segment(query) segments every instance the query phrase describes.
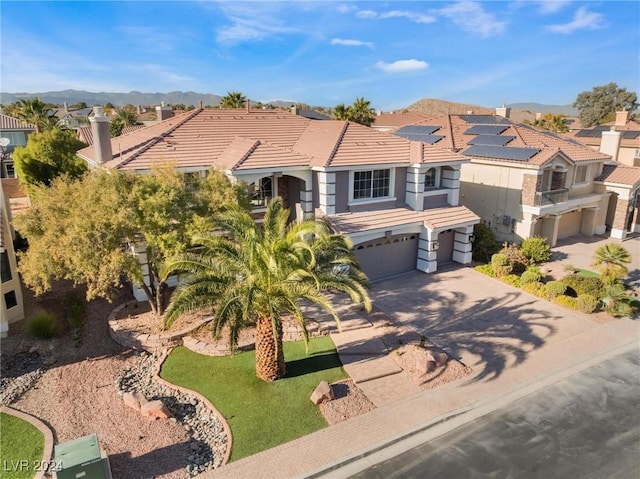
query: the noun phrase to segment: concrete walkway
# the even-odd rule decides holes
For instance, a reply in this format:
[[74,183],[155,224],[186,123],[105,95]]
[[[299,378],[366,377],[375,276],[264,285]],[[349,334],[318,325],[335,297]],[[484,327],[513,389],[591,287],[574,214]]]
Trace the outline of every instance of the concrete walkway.
[[[343,333],[331,333],[346,370],[378,408],[371,412],[204,474],[202,478],[234,478],[347,477],[362,468],[358,461],[366,461],[390,445],[404,443],[406,439],[427,431],[434,437],[599,362],[620,352],[640,348],[640,321],[622,319],[600,324],[583,315],[546,302],[464,267],[452,267],[433,275],[414,273],[375,284],[372,293],[377,309],[384,311],[392,318],[392,324],[384,325],[366,318],[345,301],[337,304],[343,323]],[[412,384],[386,354],[390,336],[412,339],[422,334],[474,369],[472,377],[425,391]],[[595,248],[609,241],[600,239],[577,247],[561,245],[554,249],[557,261],[567,261],[578,267],[588,267]],[[640,260],[640,240],[634,239],[623,242],[636,261]],[[634,263],[631,275],[639,273]]]

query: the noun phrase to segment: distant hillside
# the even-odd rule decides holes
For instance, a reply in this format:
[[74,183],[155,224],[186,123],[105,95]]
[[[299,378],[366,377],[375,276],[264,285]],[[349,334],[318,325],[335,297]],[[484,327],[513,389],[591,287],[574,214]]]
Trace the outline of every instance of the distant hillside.
[[34,93],[0,93],[0,100],[2,104],[10,104],[20,99],[38,97],[43,101],[47,103],[61,104],[65,102],[72,104],[83,102],[90,106],[95,105],[103,105],[109,102],[116,106],[122,106],[127,104],[138,105],[158,105],[162,102],[173,105],[180,104],[198,106],[200,101],[205,105],[217,106],[220,102],[221,96],[194,92],[181,92],[177,91],[166,93],[145,93],[134,91],[128,93],[108,92],[95,92],[72,90],[56,91]]
[[435,116],[446,114],[465,114],[471,111],[475,114],[491,114],[495,113],[495,109],[474,105],[458,103],[435,99],[425,98],[411,105],[404,109],[405,110],[417,112]]
[[507,105],[514,109],[528,111],[534,113],[540,113],[563,114],[569,116],[579,116],[579,111],[571,105],[551,105],[535,103],[515,103]]

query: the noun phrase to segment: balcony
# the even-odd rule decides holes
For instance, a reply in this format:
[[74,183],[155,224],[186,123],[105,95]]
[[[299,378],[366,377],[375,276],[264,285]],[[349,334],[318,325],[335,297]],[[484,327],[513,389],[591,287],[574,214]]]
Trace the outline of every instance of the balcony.
[[556,205],[556,204],[568,201],[569,197],[569,190],[565,188],[559,189],[540,192],[536,192],[535,201],[535,206],[539,206]]

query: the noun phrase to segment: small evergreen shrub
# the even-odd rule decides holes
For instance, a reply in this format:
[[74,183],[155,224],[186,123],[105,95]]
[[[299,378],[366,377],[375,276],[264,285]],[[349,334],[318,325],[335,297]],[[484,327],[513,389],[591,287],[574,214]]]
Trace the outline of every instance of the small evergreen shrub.
[[526,258],[515,244],[505,244],[499,253],[507,256],[511,270],[514,274],[519,275],[523,273],[526,269],[528,262],[527,258]]
[[578,308],[577,301],[577,299],[566,295],[561,294],[561,295],[556,296],[553,301],[557,304],[574,310]]
[[500,278],[503,282],[512,286],[516,287],[520,287],[520,278],[518,275],[514,274],[509,274]]
[[485,264],[483,265],[479,265],[474,268],[477,271],[490,277],[495,277],[491,264]]
[[587,294],[591,295],[599,299],[602,297],[604,285],[600,279],[596,277],[586,277],[576,274],[571,274],[562,279],[562,282],[569,288],[575,291],[576,295]]
[[542,282],[543,276],[542,272],[535,266],[531,266],[527,268],[527,269],[520,277],[520,282],[521,286],[528,283],[535,282]]
[[474,227],[474,239],[472,247],[472,257],[474,261],[485,263],[490,262],[492,255],[498,252],[500,248],[499,245],[491,228],[483,224],[476,224]]
[[579,294],[576,301],[577,303],[577,309],[584,313],[590,314],[594,312],[598,306],[598,302],[597,298],[590,294]]
[[551,249],[546,238],[535,236],[523,240],[520,247],[520,251],[530,264],[542,263],[551,259]]
[[545,284],[541,282],[531,282],[529,283],[525,283],[522,287],[523,290],[538,297],[543,298],[545,297]]
[[563,270],[569,273],[573,274],[578,272],[579,270],[578,268],[573,265],[569,264],[565,264],[563,268]]
[[496,277],[500,277],[505,276],[511,273],[511,266],[508,258],[505,254],[497,253],[492,256],[491,261],[491,265],[494,273]]
[[26,327],[29,334],[39,339],[50,339],[56,337],[58,334],[58,327],[55,316],[51,313],[43,311],[35,314],[27,321]]
[[552,300],[558,296],[565,294],[567,287],[565,284],[559,281],[551,281],[545,284],[545,295],[547,299]]

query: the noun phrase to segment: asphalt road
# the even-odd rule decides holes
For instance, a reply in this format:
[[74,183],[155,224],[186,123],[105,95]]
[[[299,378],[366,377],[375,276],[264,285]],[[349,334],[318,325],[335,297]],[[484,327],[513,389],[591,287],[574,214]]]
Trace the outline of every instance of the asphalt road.
[[640,479],[640,349],[613,358],[559,382],[499,410],[471,422],[440,437],[363,471],[351,477],[356,479],[420,478],[457,479],[541,478],[548,479]]

